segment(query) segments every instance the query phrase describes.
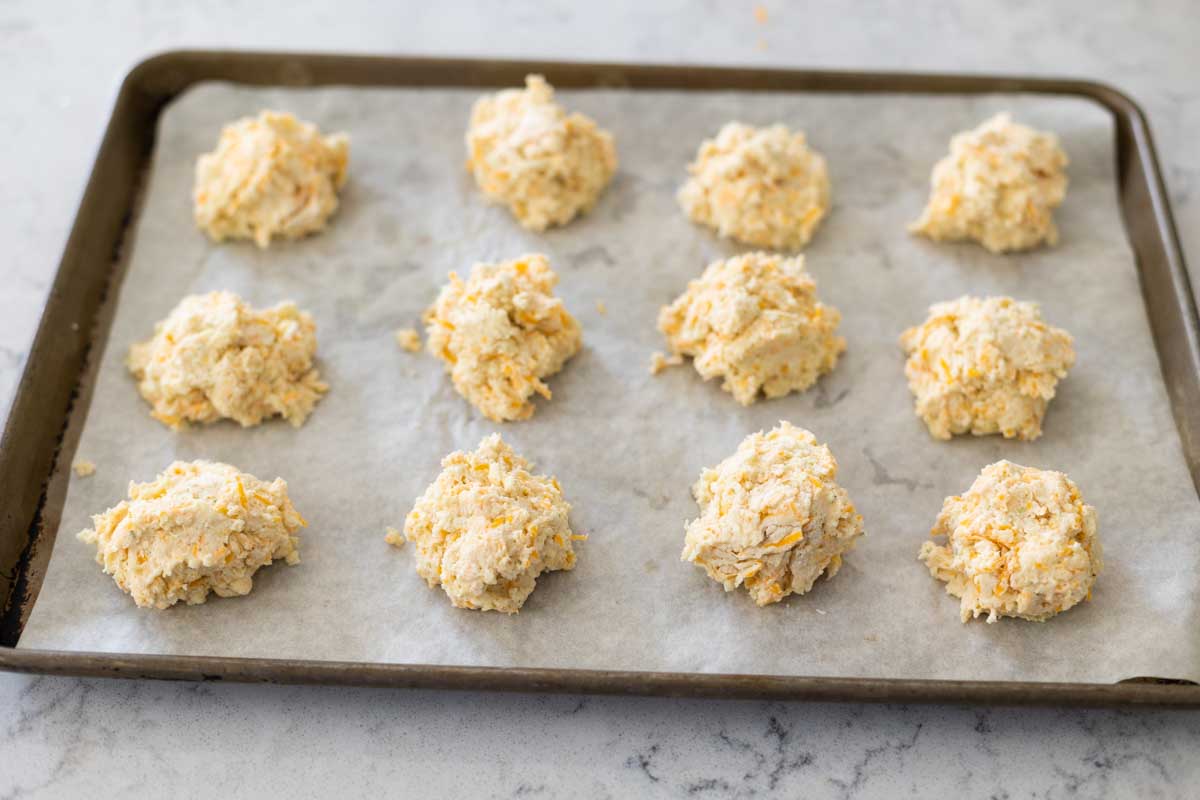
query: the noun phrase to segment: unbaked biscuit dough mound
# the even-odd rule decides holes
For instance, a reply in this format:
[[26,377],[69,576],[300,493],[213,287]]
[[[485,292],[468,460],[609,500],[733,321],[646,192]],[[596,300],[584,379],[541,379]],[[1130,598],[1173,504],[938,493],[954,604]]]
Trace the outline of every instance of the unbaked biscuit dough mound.
[[1005,460],[986,466],[965,495],[948,497],[931,531],[932,537],[946,536],[946,545],[924,542],[919,556],[934,577],[947,583],[946,592],[961,599],[961,621],[986,614],[989,624],[1004,616],[1043,621],[1090,598],[1091,589],[1103,565],[1094,507],[1084,504],[1077,486],[1064,473],[1021,466]]
[[754,403],[760,391],[770,399],[809,388],[821,375],[832,370],[847,343],[835,333],[841,318],[840,311],[817,300],[815,280],[805,271],[803,256],[789,258],[759,251],[711,263],[698,280],[691,281],[683,295],[660,311],[658,324],[673,354],[691,356],[697,372],[706,379],[723,377],[723,386],[742,406]]
[[454,272],[432,307],[425,312],[428,351],[444,361],[457,391],[490,419],[497,422],[526,419],[535,412],[530,397],[536,393],[550,400],[551,392],[542,379],[559,371],[581,346],[581,326],[552,293],[558,279],[545,256],[535,254],[496,264],[484,263],[476,264],[465,282]]
[[441,585],[455,607],[516,614],[534,589],[537,578],[542,572],[573,569],[576,559],[572,542],[587,537],[573,534],[568,524],[569,504],[564,500],[556,478],[531,474],[531,465],[503,442],[499,434],[491,434],[472,453],[454,452],[442,461],[442,472],[420,497],[404,522],[404,536],[415,545],[417,572],[431,587]]
[[926,323],[903,332],[900,343],[908,356],[905,368],[908,384],[916,399],[915,409],[934,437],[941,439],[968,432],[979,436],[1000,432],[1007,438],[1038,439],[1048,403],[1055,395],[1057,383],[1074,364],[1073,338],[1064,330],[1045,324],[1037,304],[1000,297],[982,299],[965,296],[954,301],[933,305]]
[[802,132],[793,133],[780,124],[759,128],[731,121],[722,128],[715,139],[706,140],[701,144],[696,159],[689,167],[690,178],[678,193],[678,201],[691,219],[714,229],[722,236],[755,246],[776,249],[794,250],[805,247],[830,205],[830,185],[824,158],[809,148]]
[[298,428],[305,420],[328,386],[321,381],[313,362],[317,345],[314,320],[289,301],[262,310],[252,308],[230,291],[185,297],[166,319],[156,325],[153,338],[132,346],[126,363],[138,383],[139,392],[152,406],[152,416],[176,430],[187,422],[209,423],[227,417],[248,428],[278,414]]
[[278,478],[268,484],[227,464],[204,461],[176,462],[150,483],[129,483],[129,499],[93,518],[93,526],[78,533],[79,540],[97,546],[96,560],[139,607],[166,608],[182,600],[189,605],[203,603],[211,591],[222,597],[242,596],[251,592],[254,572],[280,558],[292,566],[299,562],[298,530],[306,524],[289,499],[286,482]]
[[338,206],[337,192],[345,182],[349,145],[345,134],[322,136],[314,125],[299,121],[291,114],[264,110],[256,117],[244,118],[224,127],[216,151],[200,156],[195,171],[194,214],[197,225],[217,242],[232,238],[253,239],[260,248],[267,248],[273,236],[293,240],[321,230]]
[[791,594],[806,594],[823,572],[830,578],[840,569],[843,554],[850,550],[863,531],[863,522],[844,489],[834,482],[838,467],[830,450],[807,431],[784,422],[768,433],[758,432],[744,439],[734,454],[713,468],[704,471],[692,490],[700,509],[700,516],[687,525],[682,560],[696,563],[729,592],[743,584],[758,606],[774,603]]
[[553,89],[541,75],[528,75],[525,90],[510,89],[478,99],[473,109],[466,137],[468,167],[485,196],[492,202],[506,205],[523,228],[538,231],[567,223],[577,215],[589,212],[617,169],[617,158],[612,135],[578,112],[569,115],[553,99]]
[[950,153],[933,168],[930,199],[920,218],[908,229],[937,241],[975,240],[994,253],[1031,249],[1043,243],[1054,245],[1059,236],[1051,214],[1064,201],[1067,185],[1065,170],[1068,160],[1056,137],[1013,122],[1008,114],[998,114],[975,129],[957,134],[950,142]]

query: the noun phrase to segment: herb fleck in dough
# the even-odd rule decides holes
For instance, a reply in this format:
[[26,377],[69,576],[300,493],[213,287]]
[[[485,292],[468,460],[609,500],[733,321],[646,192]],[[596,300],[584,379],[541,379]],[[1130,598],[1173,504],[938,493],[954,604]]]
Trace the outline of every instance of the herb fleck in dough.
[[317,345],[313,318],[288,301],[263,310],[253,309],[232,292],[217,292],[188,296],[156,327],[152,339],[131,346],[127,364],[138,383],[139,392],[152,406],[152,416],[176,430],[186,422],[208,423],[227,417],[248,428],[278,414],[295,426],[301,426],[328,386],[321,381],[313,362]]
[[425,312],[428,351],[444,361],[456,390],[494,422],[526,419],[535,412],[530,398],[535,392],[549,400],[552,392],[542,379],[555,373],[581,348],[581,326],[552,292],[558,279],[544,256],[535,254],[496,264],[475,264],[467,281],[462,281],[454,272],[433,306]]
[[807,431],[782,421],[776,429],[747,436],[733,455],[703,473],[693,488],[701,515],[687,525],[682,559],[695,563],[729,592],[743,584],[758,606],[776,603],[789,594],[806,594],[823,572],[831,578],[841,566],[843,554],[850,550],[863,531],[862,517],[857,513],[846,491],[834,482],[838,468],[831,451]]
[[474,106],[466,136],[468,166],[485,196],[493,202],[506,205],[522,226],[535,232],[568,222],[576,216],[590,211],[616,171],[617,159],[612,134],[599,128],[593,120],[579,113],[568,114],[553,99],[553,89],[540,75],[529,75],[524,90],[510,89],[479,99]]
[[530,474],[531,465],[504,443],[498,433],[490,435],[473,453],[453,452],[442,461],[442,472],[423,494],[405,520],[404,536],[415,545],[417,573],[432,587],[440,584],[455,607],[517,613],[534,589],[537,578],[542,572],[573,569],[576,559],[572,542],[587,537],[573,534],[568,524],[569,505],[563,498],[559,484],[553,477]]
[[1103,565],[1094,507],[1084,504],[1077,486],[1064,473],[1037,469],[1002,461],[986,466],[965,495],[947,497],[930,536],[946,536],[946,545],[924,542],[919,556],[934,577],[947,583],[946,592],[961,599],[961,621],[986,614],[989,624],[1004,616],[1043,621],[1090,598],[1091,589]]
[[1068,161],[1055,136],[1012,122],[1008,114],[998,114],[974,129],[955,135],[950,142],[950,153],[935,166],[931,180],[931,195],[922,215],[909,229],[936,241],[975,240],[994,253],[1031,249],[1043,243],[1053,245],[1059,239],[1052,212],[1064,201],[1067,185],[1065,170]]
[[260,248],[266,248],[273,237],[295,239],[321,230],[338,206],[337,192],[345,182],[349,147],[346,134],[322,136],[314,125],[299,121],[291,114],[263,110],[257,117],[244,118],[224,127],[216,150],[200,157],[196,166],[194,197],[195,223],[217,242],[227,239],[253,239]]
[[793,133],[780,124],[759,128],[731,121],[722,128],[715,139],[705,140],[700,147],[695,160],[688,168],[691,176],[678,193],[678,201],[691,220],[714,229],[722,236],[753,246],[774,249],[794,250],[805,247],[830,205],[830,185],[824,157],[808,148],[803,132]]
[[203,461],[173,463],[151,483],[129,483],[129,499],[93,518],[93,526],[78,533],[79,540],[97,547],[96,560],[139,607],[166,608],[182,600],[189,605],[203,603],[211,591],[224,598],[249,594],[254,573],[279,558],[292,565],[299,563],[298,530],[306,524],[289,499],[286,482],[278,478],[269,484],[226,464]]
[[908,384],[916,399],[916,414],[923,419],[933,437],[941,439],[968,432],[977,435],[1000,433],[1007,438],[1038,439],[1048,403],[1055,395],[1057,384],[1074,364],[1073,338],[1064,330],[1046,325],[1036,304],[1000,297],[982,299],[965,296],[954,301],[934,305],[926,322],[902,333],[901,344],[908,357],[905,368]]
[[805,271],[803,256],[788,258],[761,251],[711,263],[699,279],[690,282],[685,293],[659,312],[658,326],[673,353],[691,356],[696,370],[705,380],[722,376],[724,386],[742,406],[754,403],[760,391],[770,399],[809,388],[823,374],[832,370],[847,343],[835,333],[841,317],[837,309],[817,301],[815,280]]

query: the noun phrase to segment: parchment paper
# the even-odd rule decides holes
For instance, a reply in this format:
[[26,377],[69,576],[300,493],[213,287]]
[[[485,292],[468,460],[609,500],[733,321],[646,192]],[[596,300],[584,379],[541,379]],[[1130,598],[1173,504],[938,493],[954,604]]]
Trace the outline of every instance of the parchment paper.
[[[505,210],[485,205],[464,169],[462,137],[474,90],[266,90],[207,85],[188,92],[164,113],[145,204],[78,455],[98,462],[95,476],[72,481],[48,573],[19,646],[61,649],[442,664],[922,678],[1108,682],[1140,675],[1200,679],[1196,593],[1200,504],[1185,469],[1116,202],[1111,119],[1086,101],[1024,97],[954,98],[602,91],[562,92],[559,96],[615,133],[621,161],[619,175],[592,215],[541,236],[519,230]],[[648,356],[662,346],[655,314],[713,259],[739,251],[685,220],[673,197],[699,141],[730,119],[800,126],[830,164],[835,208],[806,253],[823,299],[841,308],[848,351],[834,372],[809,392],[744,408],[688,365],[651,377]],[[73,536],[96,513],[124,498],[127,480],[149,480],[175,458],[224,460],[267,480],[282,475],[310,526],[302,533],[302,564],[261,569],[251,596],[162,611],[136,609]],[[689,489],[701,469],[729,455],[744,436],[784,419],[810,429],[833,448],[844,484],[865,518],[867,534],[837,577],[773,607],[757,609],[743,592],[726,594],[699,569],[679,560],[685,522],[697,513]],[[1002,458],[1068,472],[1098,511],[1107,565],[1091,601],[1048,622],[959,623],[957,603],[915,558],[945,496],[964,491],[984,465]],[[545,575],[518,617],[457,610],[415,575],[411,551],[385,545],[384,526],[399,526],[448,451],[472,447],[494,429],[565,488],[575,529],[589,534],[574,571]],[[321,371],[333,388],[301,430],[277,421],[247,431],[229,422],[174,433],[152,419],[122,363],[130,343],[145,338],[184,294],[231,288],[256,305],[292,298],[317,317]],[[896,336],[925,317],[928,305],[969,292],[1039,300],[1048,319],[1075,334],[1079,360],[1049,410],[1045,437],[1034,443],[968,437],[934,441],[913,413]],[[399,350],[391,331],[417,322],[450,271],[530,251],[547,252],[561,276],[559,293],[584,326],[585,348],[550,384],[555,395],[528,422],[488,423],[453,391],[439,361]],[[212,245],[192,225],[190,192],[195,158],[213,147],[222,124],[265,107],[287,109],[352,138],[350,180],[327,233],[261,253],[249,244]],[[1034,126],[1058,131],[1071,158],[1069,195],[1058,216],[1063,242],[1055,249],[1003,257],[970,245],[936,245],[904,232],[925,201],[930,170],[952,135],[1005,108]]]

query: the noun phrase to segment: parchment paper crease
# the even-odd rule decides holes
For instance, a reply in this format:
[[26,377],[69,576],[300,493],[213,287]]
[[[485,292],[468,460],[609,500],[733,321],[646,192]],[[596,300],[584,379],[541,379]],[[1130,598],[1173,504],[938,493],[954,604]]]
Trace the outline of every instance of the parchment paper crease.
[[[1107,682],[1145,675],[1200,679],[1196,596],[1200,504],[1187,474],[1153,347],[1133,260],[1117,211],[1111,119],[1085,100],[1020,97],[955,98],[586,91],[559,95],[615,133],[621,162],[618,176],[591,216],[541,236],[521,231],[504,210],[484,204],[463,168],[462,137],[474,90],[269,90],[207,85],[188,92],[164,113],[143,212],[134,229],[131,259],[78,454],[99,464],[95,476],[72,481],[47,576],[19,646],[59,649],[476,665],[924,678]],[[687,365],[652,378],[647,359],[664,345],[655,328],[656,312],[712,259],[739,251],[685,220],[673,197],[698,143],[729,119],[800,126],[829,161],[835,207],[806,253],[823,299],[841,308],[848,351],[835,371],[808,393],[743,408]],[[282,476],[310,526],[302,533],[302,565],[261,570],[251,596],[159,612],[136,609],[73,536],[96,513],[124,498],[127,480],[148,480],[175,458],[224,460],[265,479]],[[685,522],[697,513],[688,489],[702,468],[722,460],[744,436],[782,419],[809,428],[833,448],[844,484],[865,518],[867,534],[837,577],[774,607],[756,608],[742,592],[729,594],[679,558]],[[957,604],[915,558],[945,496],[965,491],[982,466],[1001,458],[1068,472],[1098,511],[1107,565],[1091,601],[1047,623],[959,624]],[[519,617],[456,610],[414,573],[411,553],[384,544],[384,526],[398,526],[449,450],[472,447],[494,429],[565,487],[575,529],[588,533],[575,571],[544,576]],[[321,370],[332,389],[302,429],[277,421],[248,431],[229,422],[176,434],[151,419],[122,363],[125,355],[184,294],[231,288],[257,305],[292,298],[317,317]],[[896,337],[933,303],[969,292],[1040,300],[1047,318],[1075,334],[1079,360],[1050,408],[1043,439],[1027,444],[991,437],[935,442],[914,415]],[[450,271],[531,251],[547,252],[561,276],[558,292],[584,325],[585,349],[550,384],[555,396],[529,421],[498,426],[485,420],[453,391],[439,361],[399,350],[391,331],[414,324]],[[285,109],[352,138],[350,180],[327,233],[260,252],[249,244],[212,245],[192,225],[190,192],[195,158],[213,147],[223,123],[266,107]],[[926,198],[929,174],[951,135],[1005,108],[1030,125],[1058,131],[1071,158],[1069,195],[1059,214],[1059,247],[1005,258],[970,245],[936,245],[905,233]]]

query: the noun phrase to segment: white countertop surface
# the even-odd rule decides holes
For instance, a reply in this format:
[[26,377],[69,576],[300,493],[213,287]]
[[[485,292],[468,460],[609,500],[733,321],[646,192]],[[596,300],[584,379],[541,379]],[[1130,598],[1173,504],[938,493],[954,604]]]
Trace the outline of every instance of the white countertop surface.
[[[173,795],[558,797],[707,796],[1090,798],[1193,797],[1200,772],[1200,714],[1193,712],[1110,712],[566,697],[88,680],[0,674],[0,798]],[[857,3],[764,3],[766,22],[757,21],[753,2],[498,2],[288,3],[235,0],[209,4],[0,1],[0,143],[9,197],[0,227],[11,253],[0,264],[0,410],[7,408],[119,81],[131,66],[150,53],[178,47],[214,47],[879,69],[1055,74],[1108,81],[1130,93],[1149,112],[1186,253],[1200,255],[1200,152],[1194,134],[1199,122],[1200,16],[1189,2]]]

